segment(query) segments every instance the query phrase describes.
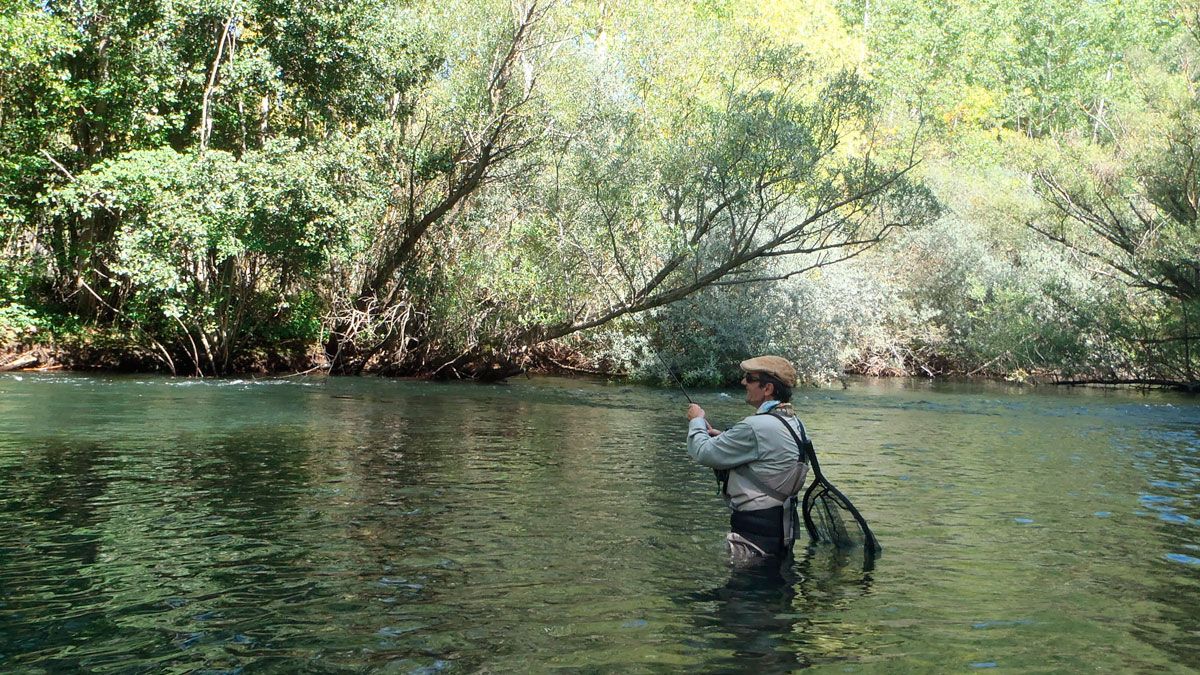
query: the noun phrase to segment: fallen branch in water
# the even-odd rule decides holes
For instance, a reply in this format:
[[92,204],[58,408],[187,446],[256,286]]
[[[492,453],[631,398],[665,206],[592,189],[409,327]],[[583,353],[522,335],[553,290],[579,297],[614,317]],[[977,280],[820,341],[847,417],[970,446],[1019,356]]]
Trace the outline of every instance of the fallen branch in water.
[[1063,380],[1055,381],[1054,385],[1069,386],[1094,385],[1108,385],[1112,386],[1127,385],[1144,386],[1167,387],[1193,393],[1200,392],[1200,382],[1185,382],[1172,380],[1148,378],[1131,378],[1127,379],[1101,379]]
[[31,352],[16,357],[10,361],[0,364],[0,372],[5,372],[27,368],[36,364],[40,361],[40,357]]
[[587,368],[570,365],[559,361],[545,353],[541,352],[536,356],[547,361],[554,366],[559,369],[575,373],[597,376],[611,376],[613,373],[604,370]]

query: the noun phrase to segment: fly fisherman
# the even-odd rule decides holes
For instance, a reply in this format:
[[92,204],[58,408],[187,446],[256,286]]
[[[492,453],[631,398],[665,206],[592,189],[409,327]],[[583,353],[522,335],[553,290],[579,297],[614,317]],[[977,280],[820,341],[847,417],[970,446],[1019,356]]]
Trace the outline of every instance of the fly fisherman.
[[699,405],[691,404],[687,412],[689,420],[687,450],[690,457],[701,465],[713,468],[722,484],[722,492],[732,511],[727,542],[732,559],[738,563],[773,560],[783,562],[790,554],[797,527],[796,502],[809,468],[797,441],[806,438],[801,422],[795,415],[790,402],[796,379],[795,369],[786,359],[776,356],[761,356],[741,362],[747,403],[756,408],[756,412],[723,432],[714,429],[705,419],[705,412]]

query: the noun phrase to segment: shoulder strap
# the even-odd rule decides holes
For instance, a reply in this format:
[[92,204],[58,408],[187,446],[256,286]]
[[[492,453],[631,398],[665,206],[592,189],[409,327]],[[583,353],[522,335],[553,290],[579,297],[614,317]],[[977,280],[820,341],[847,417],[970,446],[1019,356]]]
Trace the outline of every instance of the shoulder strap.
[[773,409],[760,413],[756,413],[756,416],[761,415],[769,415],[783,422],[798,444],[802,442],[809,442],[804,424],[798,417],[794,417],[800,428],[800,434],[798,438],[792,426],[787,423],[787,419],[783,416],[777,413]]
[[800,428],[800,435],[797,435],[795,431],[783,416],[777,414],[772,411],[767,411],[762,415],[768,415],[777,419],[785,426],[795,441],[800,452],[801,457],[801,461],[807,460],[812,468],[816,476],[821,476],[819,467],[812,442],[808,438],[803,423],[797,418]]

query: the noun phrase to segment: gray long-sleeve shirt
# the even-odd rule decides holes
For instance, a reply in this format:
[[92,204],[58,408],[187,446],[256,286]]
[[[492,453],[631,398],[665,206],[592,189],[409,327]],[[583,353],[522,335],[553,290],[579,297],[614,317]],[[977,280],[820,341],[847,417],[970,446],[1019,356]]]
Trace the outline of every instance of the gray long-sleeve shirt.
[[[740,474],[751,469],[758,477],[768,479],[792,470],[800,459],[794,438],[780,421],[764,415],[757,414],[748,417],[717,436],[708,436],[705,418],[696,418],[689,422],[687,449],[689,456],[699,464],[717,469],[732,469],[728,485],[729,505],[736,510],[742,511],[769,508],[781,504],[779,500],[765,493]],[[777,405],[778,401],[767,401],[758,408],[757,413],[768,412]],[[801,428],[799,420],[793,416],[787,420],[799,436]]]

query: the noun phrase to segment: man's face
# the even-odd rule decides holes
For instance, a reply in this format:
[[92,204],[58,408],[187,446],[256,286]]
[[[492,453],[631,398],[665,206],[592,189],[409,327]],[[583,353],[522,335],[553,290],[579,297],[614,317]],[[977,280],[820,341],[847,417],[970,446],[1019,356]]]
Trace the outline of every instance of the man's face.
[[773,391],[773,385],[765,384],[761,381],[761,375],[754,373],[745,373],[741,381],[746,390],[746,402],[756,408],[769,398]]

